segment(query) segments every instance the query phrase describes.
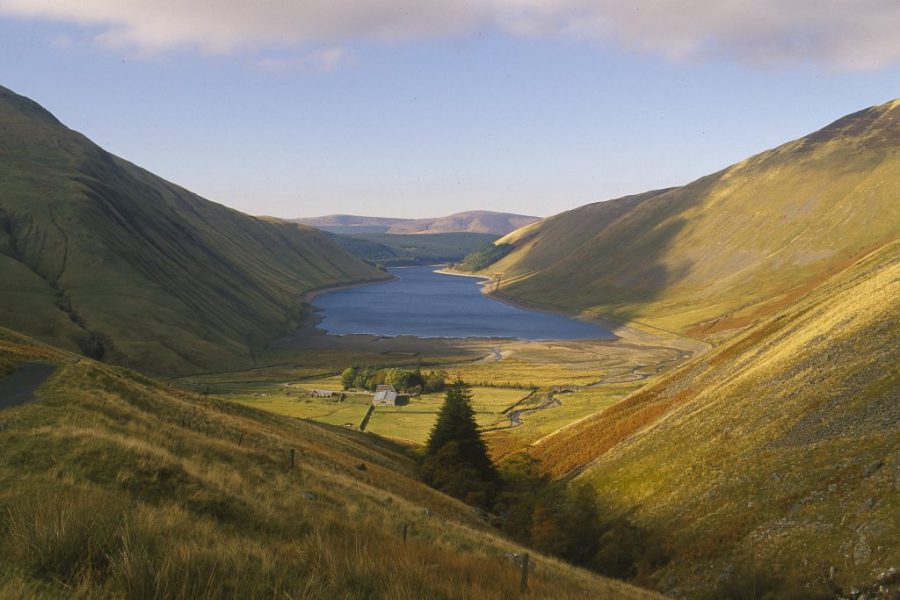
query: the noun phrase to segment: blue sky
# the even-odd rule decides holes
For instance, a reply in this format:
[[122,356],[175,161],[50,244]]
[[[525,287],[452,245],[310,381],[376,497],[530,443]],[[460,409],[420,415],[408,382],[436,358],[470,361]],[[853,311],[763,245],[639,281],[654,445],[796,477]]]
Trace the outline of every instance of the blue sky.
[[[480,209],[547,215],[590,202],[686,182],[822,126],[847,113],[900,96],[900,43],[889,32],[900,30],[899,12],[880,2],[866,2],[875,13],[848,25],[844,13],[812,24],[793,13],[774,23],[769,15],[719,13],[704,24],[671,25],[672,13],[637,17],[611,0],[603,14],[587,16],[577,0],[559,0],[556,12],[533,11],[526,0],[469,1],[450,13],[412,15],[404,0],[345,2],[336,14],[321,3],[318,13],[293,14],[287,4],[268,13],[204,18],[207,2],[106,14],[110,4],[97,0],[72,1],[67,11],[48,1],[0,0],[0,84],[39,102],[67,124],[113,152],[210,199],[246,212],[289,217],[341,213],[417,217]],[[398,10],[380,14],[392,1]],[[797,1],[817,8],[815,0]]]

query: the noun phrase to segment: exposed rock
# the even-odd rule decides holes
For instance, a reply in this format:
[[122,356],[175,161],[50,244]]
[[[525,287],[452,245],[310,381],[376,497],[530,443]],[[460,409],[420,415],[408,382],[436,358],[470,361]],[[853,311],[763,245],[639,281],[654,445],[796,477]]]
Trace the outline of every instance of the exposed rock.
[[865,535],[861,533],[858,541],[853,550],[853,559],[855,564],[859,565],[869,561],[871,557],[871,550],[867,542]]
[[868,477],[875,473],[884,466],[884,462],[879,460],[879,461],[874,462],[869,465],[868,466],[865,471],[865,476]]
[[878,584],[885,586],[896,584],[900,584],[900,571],[896,568],[892,567],[879,574],[876,580]]

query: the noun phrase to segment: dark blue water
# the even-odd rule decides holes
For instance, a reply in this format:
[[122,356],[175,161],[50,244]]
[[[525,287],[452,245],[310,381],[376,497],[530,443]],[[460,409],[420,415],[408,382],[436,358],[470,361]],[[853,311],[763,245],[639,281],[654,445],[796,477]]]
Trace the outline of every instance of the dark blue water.
[[481,279],[435,273],[435,267],[408,267],[389,269],[398,279],[385,283],[328,292],[315,298],[314,305],[324,311],[319,327],[333,334],[370,334],[390,336],[407,335],[422,337],[449,337],[514,338],[531,340],[570,339],[614,339],[615,335],[602,327],[562,316],[513,307],[490,298],[481,293]]

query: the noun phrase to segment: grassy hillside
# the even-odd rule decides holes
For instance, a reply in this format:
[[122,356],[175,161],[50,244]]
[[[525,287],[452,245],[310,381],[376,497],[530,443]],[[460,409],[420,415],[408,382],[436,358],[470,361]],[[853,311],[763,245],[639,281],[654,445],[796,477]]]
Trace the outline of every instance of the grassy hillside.
[[436,264],[454,262],[482,247],[489,246],[498,236],[493,234],[477,233],[438,233],[427,235],[375,233],[356,233],[348,235],[335,235],[334,239],[347,251],[364,260],[384,265]]
[[345,234],[357,231],[361,233],[416,234],[427,233],[457,233],[461,232],[491,234],[497,236],[502,236],[537,220],[537,217],[487,211],[470,211],[437,218],[407,219],[345,215],[333,215],[321,217],[293,219],[293,222],[310,225],[331,232]]
[[[519,569],[504,555],[524,550],[496,536],[474,510],[419,483],[412,477],[413,463],[398,447],[372,436],[277,415],[169,388],[128,370],[82,359],[0,328],[0,374],[23,361],[47,361],[58,365],[57,371],[40,389],[38,403],[0,412],[0,596],[5,598],[60,597],[123,598],[456,598],[477,599],[518,597]],[[656,596],[534,554],[528,598],[648,598]],[[289,464],[289,449],[296,449],[294,467]],[[400,533],[406,523],[408,540]]]
[[526,304],[644,322],[662,328],[702,336],[745,325],[790,303],[864,254],[898,237],[900,222],[900,99],[845,117],[818,132],[763,153],[685,186],[586,206],[530,225],[496,242],[515,246],[513,251],[486,269],[500,278],[499,295]]
[[0,323],[69,349],[157,372],[185,372],[252,364],[253,355],[274,337],[294,329],[303,313],[302,294],[308,290],[351,281],[382,278],[383,274],[348,254],[319,230],[258,220],[205,200],[108,153],[62,124],[33,102],[0,87]]
[[865,257],[797,303],[777,313],[713,351],[641,389],[622,402],[541,440],[531,450],[555,475],[577,475],[594,486],[613,517],[625,518],[663,543],[661,549],[670,560],[663,567],[644,567],[641,581],[694,596],[719,587],[711,597],[725,597],[728,590],[755,586],[760,595],[772,589],[787,597],[810,593],[815,597],[833,597],[836,590],[871,585],[876,574],[900,563],[898,482],[900,478],[900,320],[900,243],[896,242]]

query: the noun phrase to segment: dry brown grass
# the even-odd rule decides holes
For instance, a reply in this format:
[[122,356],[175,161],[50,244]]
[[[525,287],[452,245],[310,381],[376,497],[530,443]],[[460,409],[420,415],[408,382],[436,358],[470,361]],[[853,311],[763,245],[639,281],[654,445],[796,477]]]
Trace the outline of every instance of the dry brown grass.
[[[595,487],[609,511],[663,537],[672,560],[664,569],[644,571],[642,581],[693,595],[727,580],[732,569],[756,564],[783,598],[799,592],[831,595],[829,584],[848,590],[870,584],[874,572],[900,563],[900,545],[896,530],[900,509],[895,494],[900,460],[900,378],[897,340],[900,333],[900,243],[895,243],[869,255],[789,307],[709,353],[664,376],[622,402],[537,444],[532,451],[556,474],[574,473]],[[838,570],[833,583],[826,583],[830,568]]]
[[[41,402],[0,413],[0,589],[5,597],[176,598],[504,598],[517,596],[518,570],[503,554],[524,550],[498,536],[472,509],[419,483],[413,476],[414,464],[398,446],[372,436],[280,416],[162,386],[137,374],[37,346],[2,330],[2,358],[9,364],[40,358],[60,364],[56,374],[40,389]],[[589,574],[552,559],[533,555],[535,565],[528,598],[653,597],[650,593]],[[287,464],[289,448],[297,449],[294,469]],[[408,542],[399,536],[403,522],[409,526]]]

